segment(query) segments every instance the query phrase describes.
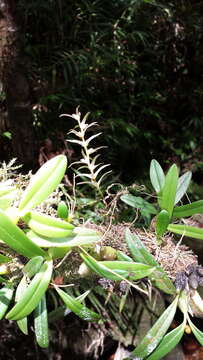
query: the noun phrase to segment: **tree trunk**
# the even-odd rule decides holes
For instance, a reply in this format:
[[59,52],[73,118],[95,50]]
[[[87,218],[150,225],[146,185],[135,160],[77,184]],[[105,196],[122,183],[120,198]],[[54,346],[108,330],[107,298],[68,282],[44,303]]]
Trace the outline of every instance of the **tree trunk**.
[[31,91],[26,71],[26,64],[20,48],[20,36],[15,13],[16,2],[12,0],[0,0],[0,56],[1,60],[0,71],[0,77],[5,94],[8,114],[8,122],[12,135],[12,156],[17,158],[20,163],[24,164],[26,170],[33,167],[36,159],[35,153],[36,143],[35,145],[32,113]]

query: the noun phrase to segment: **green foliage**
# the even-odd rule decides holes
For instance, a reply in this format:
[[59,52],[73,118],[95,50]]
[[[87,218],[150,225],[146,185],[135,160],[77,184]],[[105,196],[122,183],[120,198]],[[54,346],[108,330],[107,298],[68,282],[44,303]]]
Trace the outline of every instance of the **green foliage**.
[[[133,260],[139,263],[150,265],[154,268],[152,273],[148,274],[148,278],[154,286],[169,294],[173,294],[176,298],[156,322],[131,354],[129,360],[135,357],[140,359],[159,360],[174,348],[180,341],[183,336],[187,322],[198,341],[202,344],[202,333],[191,321],[190,316],[193,306],[202,314],[203,308],[203,301],[199,294],[196,290],[185,289],[177,290],[162,268],[144,246],[137,235],[131,234],[129,230],[126,231],[126,241],[133,259],[120,252],[118,255],[119,260],[133,264]],[[191,180],[191,172],[187,172],[178,178],[178,169],[175,164],[170,167],[166,175],[164,173],[160,165],[156,160],[152,160],[150,168],[150,174],[151,182],[157,194],[158,202],[160,210],[156,216],[156,232],[158,244],[161,244],[164,235],[167,230],[184,236],[188,236],[199,239],[203,239],[203,229],[192,226],[177,224],[169,224],[174,219],[190,216],[202,212],[202,200],[196,201],[190,204],[178,206],[177,204],[185,195]],[[167,333],[176,311],[178,305],[183,314],[183,322],[175,329]],[[140,199],[130,194],[121,196],[121,199],[134,208],[138,207],[137,203],[141,203]],[[115,261],[114,266],[118,263],[117,268],[120,262]],[[98,269],[93,270],[98,271]]]
[[178,170],[176,165],[175,164],[170,167],[170,168],[166,175],[164,185],[162,189],[161,188],[161,193],[158,197],[159,204],[162,210],[166,210],[168,213],[170,219],[172,215],[175,202],[178,180]]
[[[131,234],[128,229],[126,232],[126,240],[131,254],[136,263],[132,259],[121,252],[117,253],[119,261],[99,261],[87,254],[81,254],[81,256],[87,266],[95,273],[102,277],[116,281],[124,278],[128,283],[129,288],[135,286],[132,282],[133,280],[147,276],[151,281],[154,286],[169,294],[173,294],[175,298],[169,307],[166,309],[144,337],[139,344],[131,354],[128,360],[137,357],[140,359],[158,360],[170,352],[180,341],[183,336],[187,322],[188,322],[192,331],[200,343],[202,342],[202,334],[200,330],[194,326],[190,319],[191,308],[190,300],[199,308],[202,313],[203,309],[203,302],[198,293],[193,291],[191,293],[187,290],[177,291],[172,282],[162,268],[144,246],[138,237]],[[177,328],[167,333],[177,310],[178,306],[183,314],[183,321]],[[122,300],[125,302],[127,298],[121,300],[120,307],[123,308]],[[150,267],[144,268],[144,263]],[[139,291],[143,289],[136,286]],[[131,274],[135,271],[135,277]]]
[[34,311],[34,328],[35,332],[36,340],[39,346],[43,348],[47,348],[49,346],[49,342],[48,323],[48,318],[46,302],[46,297],[44,294]]
[[14,289],[11,283],[7,285],[0,289],[0,318],[1,320],[4,316],[8,308],[13,296]]
[[203,343],[203,332],[200,331],[192,322],[190,318],[191,317],[188,317],[188,321],[189,325],[191,328],[194,335],[198,341],[201,345],[202,347],[203,345],[202,345]]
[[47,198],[54,190],[61,181],[65,173],[67,165],[67,159],[64,155],[59,155],[52,159],[39,169],[37,174],[31,180],[29,185],[23,194],[22,198],[19,205],[19,209],[22,214],[35,207]]
[[164,337],[161,341],[159,345],[156,349],[147,359],[150,360],[155,360],[163,358],[163,356],[164,356],[171,352],[170,351],[174,349],[175,347],[180,341],[184,334],[185,326],[185,321],[178,326],[178,327],[171,331],[167,334]]
[[129,205],[134,208],[139,209],[141,215],[144,220],[146,225],[149,225],[151,219],[152,213],[154,216],[157,212],[156,208],[149,202],[144,199],[141,197],[135,196],[131,194],[125,194],[120,197],[120,198],[123,202]]
[[51,279],[53,268],[53,264],[51,260],[45,261],[28,286],[25,291],[22,298],[20,298],[15,306],[10,310],[6,316],[7,319],[12,320],[20,320],[30,314],[36,307],[45,293],[48,287],[49,283]]
[[133,234],[127,229],[126,232],[126,242],[134,260],[142,263],[147,264],[156,268],[154,272],[149,277],[154,285],[156,287],[168,294],[175,294],[176,290],[172,282],[169,278],[168,276],[162,268],[157,262],[154,258],[145,247],[139,238],[139,237]]
[[14,250],[20,254],[30,258],[37,255],[41,256],[46,257],[46,252],[41,249],[27,237],[23,231],[13,223],[11,219],[0,209],[0,238]]
[[[153,285],[159,288],[166,293],[177,294],[174,300],[152,327],[140,343],[131,354],[129,359],[136,357],[140,359],[159,360],[174,348],[179,342],[183,336],[185,327],[188,322],[191,329],[198,341],[202,344],[202,333],[191,321],[190,316],[193,306],[202,313],[203,309],[203,303],[202,299],[197,291],[186,289],[176,290],[174,286],[161,267],[155,260],[145,247],[137,236],[132,235],[128,229],[126,232],[126,239],[129,249],[134,260],[155,267],[154,271],[147,276],[152,282]],[[191,172],[187,172],[179,178],[178,175],[178,169],[175,164],[170,167],[166,175],[164,173],[160,165],[156,160],[152,160],[150,168],[150,176],[151,182],[157,194],[160,210],[156,217],[156,232],[158,244],[162,242],[162,238],[167,230],[179,234],[199,239],[203,239],[203,232],[201,228],[179,224],[170,224],[170,221],[176,218],[193,215],[202,212],[202,201],[200,200],[186,205],[176,206],[177,203],[182,199],[186,192],[190,183],[191,177]],[[175,329],[167,333],[176,311],[178,305],[183,314],[183,322]],[[129,197],[128,205],[133,206],[133,198]],[[131,259],[125,259],[132,265]]]
[[[42,347],[47,347],[49,342],[48,337],[48,321],[46,305],[46,292],[53,276],[53,259],[62,257],[70,253],[71,249],[81,245],[86,246],[94,243],[100,239],[100,234],[94,230],[76,227],[65,220],[41,213],[36,210],[31,210],[38,205],[48,197],[59,184],[66,171],[67,161],[65,155],[60,155],[46,162],[32,178],[26,189],[24,190],[18,205],[14,207],[13,203],[19,195],[15,189],[5,183],[1,185],[0,193],[2,198],[0,213],[0,239],[4,243],[18,255],[22,254],[29,260],[21,270],[19,266],[17,277],[12,275],[8,280],[9,273],[9,269],[2,270],[3,276],[1,280],[5,284],[0,291],[0,315],[2,319],[6,313],[6,318],[10,320],[16,320],[19,327],[24,334],[28,334],[28,321],[27,317],[34,311],[34,326],[37,343]],[[12,257],[1,254],[0,259],[2,266],[6,266],[11,263],[15,264],[15,255]],[[14,293],[15,291],[15,305],[9,310],[9,305]],[[24,224],[23,228],[18,224],[23,220]],[[43,246],[47,250],[42,250]],[[9,196],[9,202],[6,196]]]
[[[16,289],[15,296],[15,301],[17,302],[24,297],[25,292],[28,286],[28,281],[26,276],[23,276]],[[27,316],[17,321],[17,324],[20,330],[26,335],[28,335],[28,320]],[[35,265],[34,266],[33,270],[31,269],[30,268],[31,273],[28,273],[28,278],[31,278],[40,268],[42,264],[43,260],[43,258],[40,259],[40,262],[38,262],[38,266],[39,265],[37,269],[35,268],[36,264],[33,264],[33,259],[35,260],[37,258],[38,260],[38,257],[32,259],[26,264],[32,265],[31,264]]]
[[33,211],[29,211],[31,212],[27,212],[25,216],[23,216],[23,219],[30,229],[39,235],[44,236],[50,238],[60,238],[69,236],[73,234],[73,232],[74,226],[71,224],[65,221],[59,220],[61,219],[56,219],[48,215],[40,214],[39,212]]
[[[203,334],[192,322],[190,318],[191,309],[189,302],[189,293],[183,291],[178,294],[170,305],[163,313],[147,333],[140,343],[130,355],[129,359],[124,360],[129,360],[134,358],[134,356],[139,357],[139,359],[156,360],[160,360],[172,350],[181,340],[184,334],[185,329],[187,322],[198,341],[202,344]],[[171,324],[178,306],[183,314],[183,320],[181,324],[176,328],[168,333],[167,332]]]
[[170,221],[170,218],[169,214],[167,210],[164,209],[160,211],[156,218],[156,232],[158,241],[165,232],[167,228]]
[[158,346],[160,342],[163,338],[167,331],[174,317],[177,307],[178,301],[178,297],[177,295],[175,299],[171,304],[164,312],[150,330],[137,347],[132,353],[133,356],[136,356],[141,359],[144,359],[152,353],[154,349]]
[[198,227],[192,226],[183,225],[179,224],[169,224],[168,228],[166,228],[170,231],[181,235],[203,240],[203,229]]
[[195,214],[202,213],[203,211],[203,200],[199,200],[186,205],[179,206],[174,208],[173,215],[174,217],[178,218],[187,217],[191,216]]
[[146,277],[144,276],[149,276],[155,269],[156,268],[143,264],[125,261],[98,261],[89,255],[81,254],[81,256],[85,263],[91,270],[95,272],[99,275],[107,279],[121,281],[119,280],[127,278],[130,280],[136,280]]
[[150,167],[150,176],[152,184],[154,188],[157,193],[159,206],[160,206],[161,210],[157,215],[156,224],[157,241],[161,242],[161,238],[167,230],[171,231],[175,233],[200,239],[203,239],[203,237],[201,229],[185,225],[169,224],[173,218],[181,218],[190,216],[196,214],[203,212],[202,200],[193,202],[189,204],[180,206],[175,206],[183,197],[187,190],[191,180],[191,172],[189,171],[184,174],[178,178],[178,170],[175,164],[170,167],[166,176],[164,174],[159,163],[155,160],[152,160]]
[[[63,302],[67,310],[62,306],[52,312],[52,319],[65,315],[72,311],[83,320],[90,321],[102,321],[103,310],[98,300],[89,290],[78,296],[74,296],[71,290],[67,291],[62,290],[54,281],[55,271],[73,250],[79,249],[81,261],[78,276],[84,278],[95,275],[108,282],[125,283],[127,287],[120,300],[118,310],[124,311],[130,289],[133,288],[144,296],[150,294],[149,289],[142,280],[147,279],[149,286],[153,286],[165,293],[173,297],[172,303],[161,315],[131,354],[129,358],[138,357],[142,359],[159,360],[168,353],[182,338],[187,321],[195,335],[201,344],[203,335],[194,325],[189,317],[191,313],[191,303],[203,313],[203,301],[197,291],[177,289],[163,268],[146,248],[138,236],[132,234],[127,228],[125,237],[130,256],[110,246],[99,245],[101,234],[92,229],[76,226],[72,222],[66,203],[59,203],[57,213],[60,218],[42,213],[37,207],[59,184],[66,170],[67,163],[64,155],[60,155],[45,163],[32,178],[29,184],[22,194],[17,194],[20,199],[16,202],[13,189],[3,186],[2,193],[11,194],[15,205],[5,200],[0,211],[0,238],[7,246],[12,255],[1,255],[0,260],[3,266],[8,266],[10,261],[14,266],[16,254],[23,254],[27,260],[24,266],[18,266],[17,275],[3,270],[1,281],[3,285],[0,291],[0,317],[16,321],[19,328],[24,334],[28,334],[29,315],[34,314],[34,329],[37,343],[45,349],[49,344],[49,310],[47,306],[47,293],[52,290]],[[188,205],[176,206],[176,201],[182,199],[187,189],[191,176],[189,172],[178,178],[178,170],[175,164],[170,168],[165,176],[159,164],[153,160],[152,164],[151,177],[152,183],[156,190],[160,207],[160,211],[157,215],[156,233],[159,241],[166,230],[189,234],[202,237],[202,230],[169,223],[176,213],[178,218],[182,214],[191,215],[202,208],[202,202],[195,202]],[[122,194],[122,200],[134,208],[140,207],[141,211],[147,211],[156,215],[157,211],[154,206],[141,198],[128,194]],[[183,313],[183,322],[175,329],[167,333],[176,312],[178,306]],[[96,310],[82,303],[86,297]],[[60,260],[55,267],[55,259]],[[11,301],[14,296],[14,305]]]
[[97,321],[100,319],[100,315],[92,311],[83,305],[79,299],[76,299],[72,297],[62,290],[56,287],[56,290],[64,302],[68,309],[69,309],[75,313],[78,316],[84,320],[89,321]]
[[160,193],[162,189],[164,186],[165,180],[165,176],[162,168],[158,162],[154,159],[151,161],[150,170],[150,178],[152,185],[154,188],[156,192],[156,193]]
[[59,218],[64,219],[68,219],[68,208],[65,202],[64,201],[60,201],[60,203],[58,205],[57,210],[57,214]]

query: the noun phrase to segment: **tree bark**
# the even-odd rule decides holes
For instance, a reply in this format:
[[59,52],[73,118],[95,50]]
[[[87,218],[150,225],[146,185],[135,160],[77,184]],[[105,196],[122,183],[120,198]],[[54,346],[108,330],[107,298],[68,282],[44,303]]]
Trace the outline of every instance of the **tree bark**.
[[31,90],[26,70],[26,64],[21,51],[20,40],[20,32],[17,23],[15,10],[16,6],[16,2],[12,0],[0,0],[0,56],[1,60],[0,71],[0,77],[5,94],[8,114],[8,122],[12,135],[12,156],[17,158],[20,163],[24,164],[26,170],[33,167],[36,158],[35,153],[36,143],[35,145],[32,112]]

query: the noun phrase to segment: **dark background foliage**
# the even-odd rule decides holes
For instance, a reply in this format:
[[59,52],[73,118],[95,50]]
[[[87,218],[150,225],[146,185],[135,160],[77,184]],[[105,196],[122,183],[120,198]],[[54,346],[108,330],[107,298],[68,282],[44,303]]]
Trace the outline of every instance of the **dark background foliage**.
[[[50,138],[57,143],[58,135],[61,131],[65,137],[73,122],[65,118],[59,118],[60,113],[73,113],[79,104],[82,114],[90,110],[92,119],[97,120],[104,136],[100,139],[101,144],[109,146],[104,155],[115,171],[126,183],[143,176],[151,158],[156,158],[163,162],[180,162],[188,167],[195,159],[201,166],[202,144],[202,99],[203,37],[202,32],[203,18],[202,3],[197,1],[161,1],[157,2],[149,0],[98,0],[94,1],[84,0],[72,1],[60,0],[32,1],[19,0],[12,2],[13,15],[18,27],[18,36],[21,60],[29,82],[33,117],[34,136],[37,142],[34,164],[37,160],[37,150],[44,139]],[[13,145],[13,155],[17,154]],[[13,131],[11,124],[9,130]]]

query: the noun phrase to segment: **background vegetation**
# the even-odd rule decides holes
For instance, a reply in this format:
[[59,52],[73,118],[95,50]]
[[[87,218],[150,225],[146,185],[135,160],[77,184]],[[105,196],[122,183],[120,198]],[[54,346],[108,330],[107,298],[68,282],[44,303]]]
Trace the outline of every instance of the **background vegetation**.
[[[131,181],[139,176],[143,176],[151,158],[186,163],[188,168],[192,158],[196,157],[201,168],[202,142],[202,76],[203,54],[202,28],[203,16],[201,16],[202,3],[197,1],[161,1],[141,0],[67,1],[63,0],[31,1],[18,0],[6,2],[7,13],[2,7],[2,21],[12,22],[16,36],[7,32],[6,41],[0,43],[3,47],[2,82],[2,106],[5,110],[5,98],[7,102],[8,120],[2,134],[9,131],[11,135],[12,151],[26,165],[31,166],[36,165],[40,144],[47,138],[54,140],[55,147],[60,147],[59,143],[72,125],[71,120],[59,118],[60,113],[72,113],[79,104],[82,112],[90,111],[93,119],[98,121],[103,133],[102,144],[109,147],[105,155],[117,174],[125,181]],[[18,96],[12,94],[15,103],[24,102],[31,114],[30,120],[24,121],[25,132],[21,136],[28,137],[26,147],[32,146],[35,150],[26,156],[19,148],[19,141],[14,141],[22,126],[22,117],[13,119],[9,108],[11,95],[8,90],[9,83],[14,83],[19,74],[24,80],[18,82],[14,89]],[[8,142],[4,136],[1,154],[2,159],[7,154]],[[13,69],[15,60],[18,66],[8,75],[9,69]],[[25,80],[29,91],[25,90]],[[133,164],[129,170],[129,163]]]

